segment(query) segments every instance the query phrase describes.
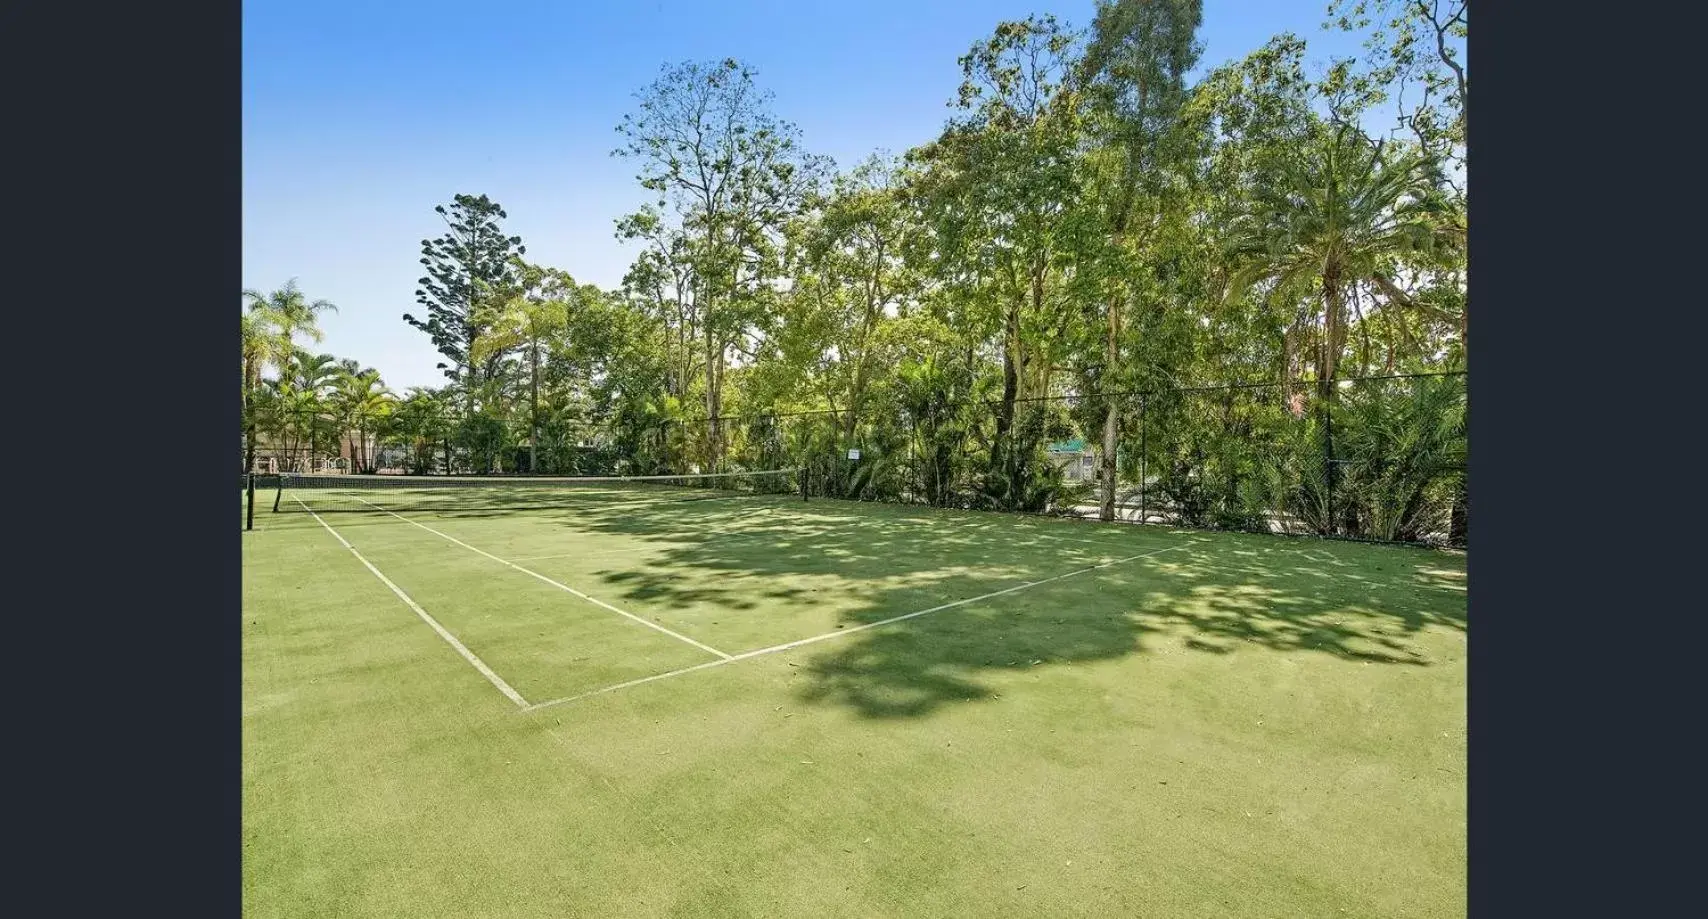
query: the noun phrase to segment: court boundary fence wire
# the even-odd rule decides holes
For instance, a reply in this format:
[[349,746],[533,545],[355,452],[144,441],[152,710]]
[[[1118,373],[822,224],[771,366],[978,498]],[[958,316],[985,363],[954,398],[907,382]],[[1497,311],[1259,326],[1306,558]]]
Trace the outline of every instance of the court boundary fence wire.
[[269,466],[245,470],[246,526],[252,526],[254,490],[278,488],[278,473],[352,475],[420,480],[458,476],[492,480],[525,478],[531,466],[560,479],[689,475],[797,468],[802,496],[1066,516],[1132,523],[1464,548],[1468,532],[1467,373],[1459,370],[1345,378],[1154,386],[1122,392],[1030,394],[1005,402],[969,380],[944,380],[924,392],[898,387],[874,389],[853,413],[844,407],[667,419],[616,416],[584,420],[576,430],[530,446],[526,429],[504,431],[445,419],[431,439],[379,430],[342,438],[308,420],[293,455],[268,450]]

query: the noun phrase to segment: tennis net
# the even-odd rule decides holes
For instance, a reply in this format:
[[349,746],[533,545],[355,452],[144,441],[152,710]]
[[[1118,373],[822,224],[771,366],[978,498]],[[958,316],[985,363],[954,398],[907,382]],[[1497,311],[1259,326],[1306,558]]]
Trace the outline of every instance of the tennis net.
[[662,502],[729,499],[769,495],[803,495],[798,469],[695,474],[593,477],[356,475],[325,474],[282,474],[273,498],[274,512],[433,512],[597,508]]

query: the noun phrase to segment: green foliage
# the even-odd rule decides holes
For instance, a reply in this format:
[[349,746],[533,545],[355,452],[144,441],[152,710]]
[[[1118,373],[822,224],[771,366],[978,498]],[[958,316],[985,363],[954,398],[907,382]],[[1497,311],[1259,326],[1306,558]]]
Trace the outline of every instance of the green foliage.
[[401,400],[392,413],[387,431],[389,443],[406,448],[409,473],[419,475],[427,474],[437,470],[439,461],[438,452],[450,436],[451,428],[442,397],[431,390],[418,388],[411,391],[405,399]]
[[504,235],[498,223],[508,215],[499,204],[485,195],[456,194],[450,206],[438,205],[433,209],[447,225],[447,232],[438,238],[421,240],[421,263],[427,271],[415,293],[416,302],[427,312],[425,320],[406,313],[402,318],[412,326],[428,334],[439,353],[449,362],[438,364],[448,379],[471,392],[495,372],[502,353],[489,353],[483,361],[472,355],[490,320],[482,309],[506,299],[517,278],[513,259],[525,253],[520,237]]
[[511,442],[509,427],[503,419],[487,412],[477,412],[466,416],[457,424],[452,439],[455,446],[460,450],[467,468],[478,473],[506,472],[502,463],[503,455]]
[[1352,535],[1383,540],[1423,541],[1447,533],[1450,523],[1448,517],[1455,491],[1463,488],[1468,448],[1465,423],[1466,393],[1463,378],[1430,378],[1362,386],[1336,407],[1336,453],[1342,460],[1337,504],[1347,509],[1344,527]]
[[[1145,515],[1195,526],[1417,540],[1464,533],[1462,398],[1400,384],[1335,385],[1352,377],[1460,369],[1466,352],[1465,217],[1461,155],[1463,6],[1337,1],[1334,26],[1367,32],[1366,58],[1315,66],[1302,39],[1287,33],[1194,82],[1203,12],[1200,0],[1099,0],[1086,31],[1044,15],[999,23],[959,59],[961,79],[943,132],[899,156],[875,155],[838,174],[807,150],[750,68],[733,59],[665,66],[618,128],[619,150],[651,199],[616,225],[640,249],[617,291],[578,283],[565,271],[521,261],[519,239],[502,236],[498,204],[462,194],[440,210],[451,232],[424,245],[423,328],[446,357],[451,386],[389,399],[377,377],[353,367],[335,382],[315,382],[288,337],[312,335],[314,308],[295,293],[250,297],[242,336],[248,411],[305,458],[346,442],[357,469],[377,469],[365,446],[375,435],[414,472],[658,473],[802,467],[809,488],[826,496],[1032,512],[1080,512],[1095,495],[1103,515]],[[1404,95],[1406,130],[1385,132],[1367,124],[1369,113]],[[262,386],[259,367],[280,368],[280,380]]]
[[[667,66],[642,94],[638,111],[626,115],[618,130],[624,142],[614,153],[637,163],[640,186],[657,195],[655,202],[618,222],[619,237],[646,242],[648,249],[624,282],[631,292],[647,300],[656,319],[665,329],[674,386],[670,394],[686,400],[696,388],[709,418],[722,416],[729,367],[739,356],[752,354],[776,303],[775,281],[782,273],[783,227],[805,204],[826,168],[826,160],[801,152],[796,128],[770,112],[770,94],[759,89],[749,68],[732,58],[717,62],[692,62]],[[708,468],[720,466],[726,446],[714,427],[700,447],[699,463]]]
[[1408,135],[1421,147],[1463,169],[1469,77],[1464,44],[1468,36],[1468,0],[1331,0],[1327,25],[1341,30],[1365,34],[1365,59],[1335,61],[1326,81],[1326,88],[1350,117],[1390,99],[1400,105],[1398,131]]
[[916,468],[913,478],[927,504],[938,507],[962,506],[968,498],[960,489],[974,467],[968,452],[968,446],[980,421],[972,374],[965,364],[928,357],[920,363],[903,365],[898,371],[897,395],[909,421]]
[[[1308,360],[1319,380],[1335,380],[1348,339],[1356,285],[1367,284],[1391,293],[1398,290],[1395,267],[1415,259],[1429,260],[1455,240],[1450,228],[1452,209],[1441,189],[1436,165],[1421,153],[1372,142],[1349,126],[1313,123],[1294,149],[1267,164],[1272,170],[1253,188],[1246,210],[1230,222],[1225,249],[1233,270],[1228,296],[1244,296],[1256,282],[1268,282],[1270,297],[1290,297],[1298,306],[1290,326],[1300,340],[1307,334],[1314,339],[1309,359],[1298,353],[1289,356],[1290,367]],[[1410,297],[1390,297],[1396,307],[1410,306]]]
[[1072,489],[1060,479],[1047,451],[1050,443],[1070,436],[1074,430],[1060,407],[1051,403],[1029,404],[1020,409],[1007,440],[993,445],[992,459],[987,472],[977,486],[978,506],[1005,511],[1044,512],[1060,504],[1069,497],[1082,497],[1077,489]]
[[330,409],[348,443],[353,472],[372,474],[377,471],[377,459],[370,449],[370,434],[378,435],[386,428],[395,398],[385,387],[378,371],[371,368],[361,369],[354,360],[340,361],[340,372],[334,381],[328,400]]
[[260,430],[264,423],[278,425],[270,420],[278,414],[277,401],[263,391],[263,372],[270,367],[283,373],[296,351],[299,334],[313,342],[321,341],[322,333],[318,326],[318,316],[325,312],[335,312],[338,308],[328,300],[309,300],[292,279],[279,289],[267,293],[247,289],[242,292],[243,304],[240,339],[242,363],[243,421],[245,436],[244,469],[253,469]]
[[1296,423],[1283,429],[1282,442],[1262,467],[1262,506],[1274,509],[1282,518],[1277,522],[1284,531],[1326,535],[1335,532],[1335,509],[1330,483],[1336,464],[1332,463],[1327,452],[1325,415],[1320,411],[1311,411]]
[[333,355],[295,349],[283,360],[276,379],[264,380],[251,401],[255,434],[266,437],[282,459],[287,471],[308,472],[336,456],[342,431],[333,397],[346,372]]

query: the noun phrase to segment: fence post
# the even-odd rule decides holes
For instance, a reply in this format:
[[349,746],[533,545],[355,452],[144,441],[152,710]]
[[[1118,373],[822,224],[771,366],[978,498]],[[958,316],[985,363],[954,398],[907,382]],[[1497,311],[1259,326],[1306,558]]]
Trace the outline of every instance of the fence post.
[[252,470],[246,473],[246,497],[247,501],[245,530],[253,530],[255,496],[255,476]]

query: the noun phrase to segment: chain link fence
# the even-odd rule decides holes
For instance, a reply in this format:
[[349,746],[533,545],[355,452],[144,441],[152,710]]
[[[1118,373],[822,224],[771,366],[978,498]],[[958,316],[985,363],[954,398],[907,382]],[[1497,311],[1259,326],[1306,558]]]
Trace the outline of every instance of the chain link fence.
[[1350,378],[1334,382],[1286,381],[1160,387],[1136,392],[1001,399],[975,398],[952,379],[904,381],[868,392],[855,408],[679,419],[629,414],[558,416],[534,429],[515,420],[441,409],[351,423],[323,413],[274,416],[243,439],[245,468],[258,474],[493,475],[620,476],[801,469],[808,496],[1107,519],[1121,522],[1464,547],[1468,525],[1465,373],[1446,372]]

